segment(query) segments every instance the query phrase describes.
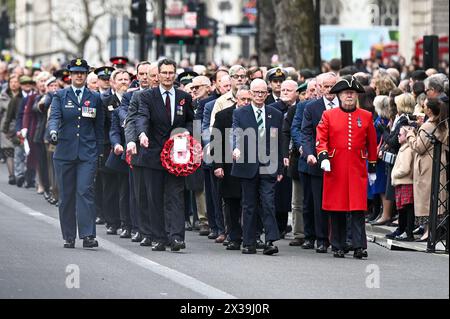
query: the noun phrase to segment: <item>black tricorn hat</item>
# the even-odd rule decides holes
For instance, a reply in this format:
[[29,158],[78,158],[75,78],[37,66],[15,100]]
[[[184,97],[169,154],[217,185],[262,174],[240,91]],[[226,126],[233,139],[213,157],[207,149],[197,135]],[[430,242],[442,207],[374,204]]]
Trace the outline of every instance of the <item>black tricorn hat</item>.
[[357,80],[354,76],[348,75],[343,77],[342,77],[331,90],[330,93],[333,94],[338,94],[344,91],[349,90],[355,91],[358,93],[365,93],[365,89],[364,88]]

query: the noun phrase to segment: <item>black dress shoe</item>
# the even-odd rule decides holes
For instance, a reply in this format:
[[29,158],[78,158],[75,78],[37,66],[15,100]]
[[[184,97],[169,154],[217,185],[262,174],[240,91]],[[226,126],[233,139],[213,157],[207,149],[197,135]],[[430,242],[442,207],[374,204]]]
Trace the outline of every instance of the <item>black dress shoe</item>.
[[257,250],[255,246],[246,246],[248,247],[244,247],[242,251],[242,254],[246,254],[249,255],[253,254],[257,254]]
[[117,228],[113,226],[109,227],[108,227],[106,232],[108,236],[109,235],[117,235],[118,228]]
[[8,184],[11,185],[16,185],[16,180],[14,176],[9,176]]
[[99,246],[98,243],[98,241],[94,238],[96,237],[91,236],[83,239],[83,248],[95,248]]
[[48,200],[48,202],[52,205],[56,205],[58,204],[58,200],[56,198],[52,197],[51,196]]
[[227,247],[226,250],[231,251],[238,251],[242,248],[241,247],[240,243],[234,242],[230,242]]
[[52,195],[48,192],[46,192],[44,191],[43,195],[44,199],[48,201],[51,196]]
[[136,233],[132,236],[131,241],[135,243],[141,242],[143,239],[142,235],[138,232]]
[[354,253],[354,257],[355,259],[359,259],[362,260],[363,258],[367,258],[368,256],[367,252],[366,252],[361,248],[357,248],[359,249],[356,249]]
[[301,247],[305,242],[305,240],[300,238],[297,238],[293,240],[289,243],[289,246],[294,247]]
[[277,246],[274,246],[272,242],[268,242],[266,245],[266,247],[263,252],[264,255],[268,255],[270,256],[279,253],[279,250]]
[[256,249],[259,250],[264,250],[266,248],[266,244],[260,239],[257,239],[256,245]]
[[341,250],[336,251],[334,253],[334,257],[337,258],[345,258],[345,251]]
[[17,179],[16,182],[17,187],[21,188],[23,185],[25,181],[25,178],[23,177],[21,177]]
[[64,248],[70,249],[74,249],[75,247],[75,240],[66,240],[64,243]]
[[120,238],[125,239],[130,239],[132,237],[131,234],[131,230],[127,229],[126,229],[122,230],[122,231],[120,235]]
[[96,220],[96,225],[103,225],[105,224],[105,220],[99,217],[97,217]]
[[152,247],[152,251],[161,252],[166,251],[166,245],[163,243],[157,243]]
[[328,251],[328,247],[325,245],[321,245],[316,249],[316,253],[322,254],[326,254]]
[[183,249],[186,249],[186,245],[185,242],[177,240],[174,240],[171,245],[171,251],[173,252],[177,252]]
[[208,239],[213,240],[217,239],[219,235],[217,235],[219,234],[215,232],[211,232],[208,236]]
[[148,237],[144,237],[140,243],[140,246],[145,247],[151,247],[153,243],[152,244],[152,240]]
[[313,240],[306,240],[304,244],[300,247],[302,247],[302,249],[309,250],[315,249],[315,245]]

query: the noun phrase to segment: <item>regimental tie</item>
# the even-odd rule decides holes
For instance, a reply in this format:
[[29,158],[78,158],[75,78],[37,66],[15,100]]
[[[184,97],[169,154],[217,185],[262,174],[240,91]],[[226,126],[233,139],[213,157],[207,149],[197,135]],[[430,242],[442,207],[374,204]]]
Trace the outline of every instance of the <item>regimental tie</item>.
[[263,112],[260,108],[258,111],[257,109],[257,122],[259,135],[260,137],[264,137],[265,133],[264,120],[262,114],[263,116]]
[[77,96],[78,104],[81,104],[82,98],[82,94],[81,96],[82,91],[80,90],[76,90],[76,92],[75,92]]
[[168,113],[168,115],[170,122],[172,118],[171,113],[171,107],[170,92],[168,91],[165,92],[166,96],[165,104],[167,115]]

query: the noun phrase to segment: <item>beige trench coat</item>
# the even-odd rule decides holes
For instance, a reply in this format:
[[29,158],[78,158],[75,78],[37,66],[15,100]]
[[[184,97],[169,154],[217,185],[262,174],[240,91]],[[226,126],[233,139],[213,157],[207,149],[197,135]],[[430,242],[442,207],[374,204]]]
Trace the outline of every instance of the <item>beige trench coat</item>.
[[[414,197],[415,215],[418,217],[425,217],[430,215],[430,204],[432,181],[432,172],[434,147],[426,133],[427,132],[431,134],[436,129],[436,124],[428,121],[421,126],[417,135],[412,131],[408,133],[407,137],[409,145],[414,152]],[[443,142],[441,161],[446,164],[445,150],[448,144],[448,130],[444,133],[436,130],[435,134],[439,141]],[[446,183],[446,176],[444,171],[441,175],[441,184]],[[445,200],[448,195],[446,192],[441,192],[441,200]],[[442,214],[443,210],[439,213]]]

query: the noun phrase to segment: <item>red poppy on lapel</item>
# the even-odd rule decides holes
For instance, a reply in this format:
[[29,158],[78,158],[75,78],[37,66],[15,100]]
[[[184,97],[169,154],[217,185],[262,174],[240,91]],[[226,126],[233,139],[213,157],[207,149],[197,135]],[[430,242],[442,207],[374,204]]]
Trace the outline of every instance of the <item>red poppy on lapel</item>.
[[91,103],[90,101],[85,101],[84,105],[87,107],[89,107]]
[[179,104],[180,106],[184,106],[186,104],[186,100],[184,99],[182,100],[181,100]]

